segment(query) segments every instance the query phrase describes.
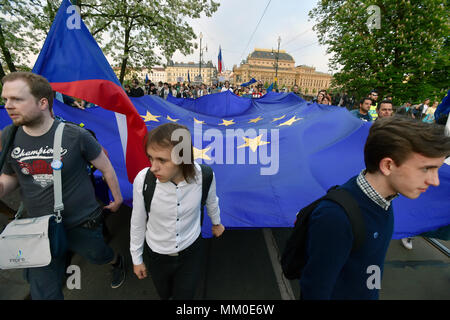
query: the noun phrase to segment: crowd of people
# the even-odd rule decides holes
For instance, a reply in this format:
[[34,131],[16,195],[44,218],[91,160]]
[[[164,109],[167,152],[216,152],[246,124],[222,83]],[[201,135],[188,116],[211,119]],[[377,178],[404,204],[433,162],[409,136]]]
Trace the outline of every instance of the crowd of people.
[[345,93],[342,95],[333,95],[327,94],[326,90],[321,90],[315,98],[311,95],[307,95],[300,92],[298,85],[295,85],[291,88],[282,87],[280,90],[272,85],[267,88],[259,81],[252,85],[231,85],[229,81],[221,82],[208,86],[204,84],[181,83],[171,84],[161,81],[156,84],[149,81],[144,84],[144,88],[140,87],[138,79],[132,79],[131,84],[125,84],[124,89],[128,96],[133,97],[140,97],[146,95],[156,95],[166,99],[169,94],[177,98],[193,98],[195,99],[208,94],[212,94],[226,91],[230,91],[238,96],[246,98],[261,98],[270,91],[282,93],[286,93],[291,92],[308,101],[316,102],[324,104],[334,105],[346,107],[350,110],[353,105],[354,97],[348,97]]
[[150,82],[145,83],[144,89],[139,86],[139,81],[136,79],[132,79],[131,86],[128,84],[124,84],[124,89],[128,96],[133,97],[140,97],[146,95],[156,95],[166,100],[169,95],[178,98],[191,98],[195,99],[207,95],[226,91],[230,91],[239,96],[247,98],[259,98],[267,93],[267,89],[261,84],[256,85],[252,87],[235,87],[231,86],[229,81],[225,81],[224,83],[212,84],[210,87],[205,84],[196,85],[183,83],[177,83],[173,85],[161,81],[157,84]]
[[207,95],[226,91],[230,91],[238,96],[246,98],[261,98],[269,91],[281,92],[284,93],[291,92],[304,99],[309,102],[327,105],[333,105],[347,108],[356,116],[361,119],[367,121],[375,121],[381,113],[381,117],[396,114],[404,114],[416,119],[429,123],[437,122],[440,123],[445,123],[446,119],[434,119],[434,114],[439,102],[434,100],[431,105],[431,100],[427,98],[420,103],[414,104],[410,101],[406,101],[403,105],[397,107],[393,105],[392,101],[393,97],[390,95],[385,96],[384,99],[380,99],[377,91],[373,90],[365,97],[358,102],[351,96],[345,92],[342,93],[332,94],[324,90],[320,90],[315,97],[301,93],[297,84],[290,88],[276,89],[271,86],[265,88],[260,80],[253,85],[243,86],[232,86],[229,81],[208,86],[205,84],[196,85],[179,82],[175,84],[164,83],[161,81],[156,84],[149,81],[145,83],[144,88],[140,87],[138,79],[133,79],[131,85],[125,84],[124,89],[129,97],[140,97],[146,95],[156,95],[164,99],[171,95],[177,98],[191,98],[195,99]]
[[[450,139],[439,125],[425,123],[428,110],[432,107],[428,98],[419,107],[405,106],[396,112],[410,116],[393,117],[392,100],[387,97],[378,103],[378,92],[372,91],[352,113],[360,119],[374,122],[370,129],[364,148],[365,169],[339,186],[355,199],[364,222],[363,245],[358,252],[353,250],[354,230],[343,207],[328,200],[321,201],[310,215],[306,239],[307,257],[299,281],[302,299],[378,299],[379,285],[387,250],[393,234],[394,213],[391,203],[399,194],[415,200],[431,186],[439,186],[439,170],[450,153]],[[83,128],[66,123],[61,144],[63,166],[57,167],[49,156],[55,133],[61,123],[52,112],[54,93],[50,84],[44,77],[29,72],[16,72],[3,77],[2,97],[5,102],[5,107],[17,130],[11,124],[3,130],[1,145],[6,159],[0,179],[0,198],[20,186],[24,203],[29,217],[40,217],[54,211],[52,182],[54,170],[61,170],[62,176],[64,207],[62,218],[67,238],[67,248],[95,264],[109,264],[112,270],[111,287],[118,288],[125,282],[126,261],[122,253],[112,249],[104,240],[102,233],[103,222],[102,207],[98,202],[86,168],[91,164],[101,172],[112,194],[112,201],[103,208],[114,212],[118,211],[123,199],[115,171],[99,142]],[[211,233],[220,238],[226,229],[221,222],[219,198],[216,193],[216,177],[210,166],[195,164],[192,151],[189,160],[172,158],[178,141],[173,141],[173,132],[183,130],[182,141],[192,150],[192,137],[187,127],[174,123],[166,123],[149,131],[142,147],[152,165],[139,171],[133,183],[133,207],[130,224],[130,251],[134,273],[140,280],[150,276],[161,299],[193,299],[198,286],[206,250],[201,234],[201,212],[205,206],[211,225]],[[63,299],[64,273],[68,261],[63,257],[52,257],[50,265],[25,269],[26,278],[30,285],[31,299]],[[373,267],[380,269],[379,278],[373,285],[368,270]],[[330,96],[322,90],[317,97],[317,103],[329,104]],[[146,265],[143,258],[146,249],[150,256],[150,264]],[[165,96],[170,87],[164,84],[160,94]],[[228,82],[219,91],[232,90]],[[142,93],[134,82],[132,91]],[[203,93],[207,88],[202,85],[199,90]],[[36,184],[34,174],[40,179]]]
[[439,119],[435,119],[434,115],[439,103],[438,101],[434,101],[432,105],[430,105],[430,99],[425,99],[422,103],[418,104],[412,105],[411,101],[407,101],[401,106],[397,108],[393,107],[392,96],[386,96],[383,100],[379,101],[377,91],[373,90],[365,97],[360,100],[358,108],[351,110],[351,113],[358,118],[364,121],[374,121],[380,118],[391,116],[395,114],[404,115],[418,121],[429,123],[435,123],[445,125],[449,115],[442,115]]

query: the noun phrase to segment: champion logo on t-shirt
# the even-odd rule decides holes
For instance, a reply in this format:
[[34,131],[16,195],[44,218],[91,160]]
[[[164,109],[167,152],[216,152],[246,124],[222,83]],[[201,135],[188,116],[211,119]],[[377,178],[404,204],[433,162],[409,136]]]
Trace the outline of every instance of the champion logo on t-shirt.
[[[16,160],[20,167],[21,171],[24,175],[32,175],[34,182],[44,188],[48,186],[53,184],[53,169],[51,168],[50,161],[53,157],[53,149],[47,146],[44,148],[40,148],[35,150],[27,151],[19,147],[14,148],[11,152],[11,157]],[[61,147],[61,156],[67,154],[68,150]]]

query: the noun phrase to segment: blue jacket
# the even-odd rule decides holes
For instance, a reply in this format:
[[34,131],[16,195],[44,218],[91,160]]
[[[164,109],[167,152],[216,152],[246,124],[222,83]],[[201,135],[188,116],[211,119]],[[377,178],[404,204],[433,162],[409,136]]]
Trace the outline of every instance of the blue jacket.
[[360,109],[355,109],[350,111],[350,113],[351,113],[356,117],[362,120],[369,121],[369,122],[374,120],[370,113],[368,113],[365,115],[361,114],[359,110]]
[[380,283],[386,254],[393,232],[393,212],[392,203],[387,212],[364,194],[355,181],[357,177],[353,177],[342,186],[353,195],[359,204],[366,228],[366,239],[364,245],[356,252],[351,252],[353,243],[353,235],[350,223],[343,208],[331,201],[322,201],[311,215],[308,228],[307,249],[307,262],[302,272],[302,276],[300,280],[301,294],[303,299],[343,299],[376,300],[379,294],[378,289],[370,289],[367,283],[369,278],[375,274],[371,266],[376,266],[380,271]]

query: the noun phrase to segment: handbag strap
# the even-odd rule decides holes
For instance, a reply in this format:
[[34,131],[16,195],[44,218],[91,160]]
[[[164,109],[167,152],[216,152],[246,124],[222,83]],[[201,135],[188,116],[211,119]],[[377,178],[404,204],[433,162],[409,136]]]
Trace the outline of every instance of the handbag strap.
[[62,199],[62,189],[61,172],[62,168],[61,155],[61,151],[62,137],[63,131],[65,124],[64,122],[60,122],[56,130],[54,138],[53,153],[53,159],[52,163],[54,184],[54,211],[57,216],[57,222],[60,222],[62,220],[61,211],[64,210],[64,205]]

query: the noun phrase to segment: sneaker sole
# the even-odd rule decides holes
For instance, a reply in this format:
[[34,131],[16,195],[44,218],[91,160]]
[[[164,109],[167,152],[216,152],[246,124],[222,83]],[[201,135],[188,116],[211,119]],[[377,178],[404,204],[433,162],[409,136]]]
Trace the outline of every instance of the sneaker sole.
[[124,257],[122,257],[122,261],[123,265],[124,275],[123,279],[119,284],[115,285],[111,284],[111,288],[114,289],[118,288],[125,282],[126,276],[126,265]]
[[408,245],[410,244],[405,244],[402,240],[402,244],[404,248],[408,250],[412,250],[413,249],[412,244]]
[[125,282],[126,274],[125,275],[123,279],[119,284],[115,285],[111,284],[111,288],[114,289],[118,288]]

